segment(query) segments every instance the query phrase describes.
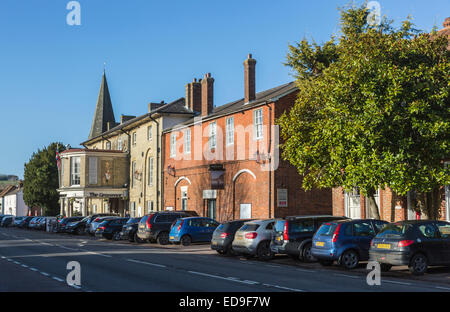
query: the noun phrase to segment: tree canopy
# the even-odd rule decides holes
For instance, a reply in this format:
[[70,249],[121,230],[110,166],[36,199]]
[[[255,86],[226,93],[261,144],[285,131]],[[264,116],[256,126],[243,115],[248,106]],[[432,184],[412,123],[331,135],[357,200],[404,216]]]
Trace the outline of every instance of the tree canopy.
[[64,145],[61,143],[52,143],[48,146],[43,148],[34,153],[28,163],[25,164],[24,175],[24,200],[28,207],[32,207],[37,206],[43,208],[43,214],[49,216],[57,215],[59,211],[59,196],[57,190],[59,186],[57,162],[56,161],[56,151]]
[[[369,10],[363,5],[359,7],[353,6],[341,10],[341,34],[337,39],[333,37],[321,46],[305,39],[289,48],[287,63],[295,73],[299,90],[298,97],[294,107],[279,119],[283,141],[283,158],[293,164],[304,177],[302,184],[304,189],[335,187],[341,186],[347,190],[357,187],[376,205],[373,196],[378,188],[390,187],[396,194],[405,195],[411,190],[423,195],[424,209],[428,217],[437,218],[439,187],[450,183],[449,168],[444,166],[443,160],[449,157],[450,134],[450,53],[448,49],[449,42],[447,37],[415,30],[409,17],[398,27],[393,27],[393,22],[384,19],[380,25],[372,26],[368,23]],[[378,217],[378,209],[373,213]]]

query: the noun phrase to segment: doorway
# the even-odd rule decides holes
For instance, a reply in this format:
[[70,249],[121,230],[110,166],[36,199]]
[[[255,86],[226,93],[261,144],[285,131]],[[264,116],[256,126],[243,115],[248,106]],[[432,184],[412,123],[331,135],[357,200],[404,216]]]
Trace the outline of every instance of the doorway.
[[215,220],[216,218],[216,199],[207,199],[207,217],[208,217]]

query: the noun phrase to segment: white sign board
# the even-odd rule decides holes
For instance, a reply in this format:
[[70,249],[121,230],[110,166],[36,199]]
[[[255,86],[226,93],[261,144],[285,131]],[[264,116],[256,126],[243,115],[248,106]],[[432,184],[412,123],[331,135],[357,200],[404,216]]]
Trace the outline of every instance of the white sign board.
[[240,219],[250,219],[252,217],[252,213],[251,204],[240,204]]
[[288,190],[286,189],[277,189],[277,195],[278,207],[288,207]]

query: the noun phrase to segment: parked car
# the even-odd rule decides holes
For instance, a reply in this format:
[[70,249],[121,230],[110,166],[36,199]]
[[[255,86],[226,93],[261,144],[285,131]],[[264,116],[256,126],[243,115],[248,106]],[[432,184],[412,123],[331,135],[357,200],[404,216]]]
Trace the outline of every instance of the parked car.
[[25,217],[23,220],[22,219],[18,225],[19,228],[28,228],[30,221],[35,217],[30,216]]
[[123,224],[122,230],[120,233],[120,237],[118,237],[122,240],[129,240],[130,242],[134,242],[134,241],[138,242],[139,238],[137,236],[137,231],[139,223],[141,219],[141,217],[136,217],[138,218],[130,218],[124,226]]
[[83,217],[78,216],[76,217],[67,217],[62,219],[58,224],[56,228],[56,232],[61,233],[62,233],[66,232],[66,228],[68,223],[81,220]]
[[105,221],[115,219],[120,217],[117,216],[106,216],[102,217],[99,217],[95,219],[90,223],[89,227],[89,231],[88,233],[95,236],[96,231],[100,224]]
[[88,217],[90,218],[86,221],[85,228],[85,232],[89,234],[90,235],[95,235],[95,230],[91,227],[91,223],[100,221],[100,218],[105,217],[111,217],[115,216],[118,217],[118,215],[117,214],[107,213],[102,213],[98,214],[95,214]]
[[7,227],[13,224],[14,216],[10,215],[12,216],[4,216],[1,218],[0,219],[0,226],[3,227]]
[[113,239],[114,236],[120,233],[124,224],[128,221],[129,218],[117,218],[109,219],[107,218],[106,220],[100,223],[96,230],[95,235],[96,237],[109,239]]
[[450,223],[442,221],[423,220],[403,221],[387,225],[378,233],[372,241],[369,252],[371,260],[379,262],[383,271],[388,271],[392,266],[403,265],[407,265],[411,273],[415,275],[420,275],[425,274],[429,265],[439,265],[450,266]]
[[66,231],[67,233],[81,235],[85,233],[85,230],[86,224],[90,218],[88,215],[87,217],[83,218],[84,219],[69,222],[66,226]]
[[47,217],[41,217],[36,221],[35,225],[35,229],[40,230],[45,230],[47,222]]
[[151,242],[155,241],[162,245],[165,245],[169,243],[169,233],[172,225],[175,220],[182,218],[194,216],[199,216],[195,211],[161,211],[146,215],[140,220],[138,227],[137,236],[140,240],[142,242],[150,241]]
[[27,227],[30,229],[35,229],[37,221],[38,221],[40,217],[33,217],[29,222]]
[[273,235],[270,245],[271,251],[275,254],[286,254],[296,259],[299,259],[306,262],[310,262],[315,260],[311,253],[312,239],[318,228],[325,222],[347,219],[346,217],[326,216],[317,215],[315,216],[293,216],[275,220]]
[[246,219],[244,220],[235,220],[223,223],[218,226],[215,230],[212,237],[211,244],[211,249],[216,250],[219,254],[224,255],[233,255],[232,243],[234,239],[236,231],[246,222],[252,221],[254,219]]
[[237,254],[241,254],[247,257],[251,257],[255,256],[261,260],[269,260],[273,258],[273,253],[270,248],[270,244],[272,237],[273,229],[275,221],[273,218],[268,220],[258,220],[247,222],[236,232],[235,237],[232,243],[232,248]]
[[318,260],[323,266],[331,265],[335,260],[339,264],[348,269],[352,269],[357,267],[360,261],[367,261],[369,257],[370,242],[374,237],[388,222],[379,220],[339,220],[337,221],[323,223],[313,237],[313,241],[311,250],[312,256]]
[[21,222],[27,217],[23,216],[17,216],[19,217],[15,217],[13,222],[12,226],[17,227],[18,227]]
[[192,243],[197,242],[211,242],[212,237],[214,230],[218,227],[220,223],[210,218],[200,217],[189,217],[176,220],[176,221],[171,228],[169,235],[169,241],[172,243],[180,243],[184,246],[188,246]]

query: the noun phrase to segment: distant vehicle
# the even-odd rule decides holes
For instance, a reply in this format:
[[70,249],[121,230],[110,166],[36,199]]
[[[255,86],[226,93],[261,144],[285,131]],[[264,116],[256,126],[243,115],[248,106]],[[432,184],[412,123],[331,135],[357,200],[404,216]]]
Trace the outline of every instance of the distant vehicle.
[[224,223],[219,225],[214,232],[211,242],[211,249],[216,250],[219,254],[224,255],[232,255],[233,253],[232,247],[232,243],[234,239],[236,231],[246,222],[252,221],[254,219],[245,219],[243,220],[235,220]]
[[66,231],[67,233],[81,235],[85,233],[85,228],[87,223],[90,218],[89,216],[82,219],[83,220],[78,220],[70,222],[66,225]]
[[91,227],[91,223],[100,221],[100,218],[103,217],[109,216],[110,217],[114,217],[114,216],[118,217],[118,215],[117,214],[107,213],[101,213],[97,214],[94,214],[88,217],[90,218],[86,221],[85,228],[85,232],[91,235],[95,235],[95,230]]
[[18,227],[22,221],[27,217],[23,216],[18,216],[20,217],[15,217],[14,220],[13,225],[14,227]]
[[26,217],[20,221],[21,222],[17,225],[18,227],[19,228],[28,228],[29,224],[29,222],[35,217],[29,216]]
[[99,225],[96,230],[95,235],[96,237],[109,239],[113,239],[113,237],[119,234],[122,229],[123,225],[127,222],[129,218],[115,218],[113,219],[107,219],[99,224]]
[[14,218],[14,216],[10,215],[12,216],[4,216],[0,218],[0,226],[3,227],[7,227],[13,224]]
[[31,229],[35,229],[37,221],[41,218],[39,217],[33,217],[28,224],[28,228]]
[[130,242],[134,242],[134,241],[138,242],[139,238],[137,236],[137,231],[139,223],[141,219],[141,217],[136,217],[138,218],[130,218],[125,225],[123,225],[121,233],[120,231],[120,235],[119,239],[124,240],[129,240]]
[[371,247],[369,251],[370,256],[370,260],[379,262],[383,271],[389,271],[392,266],[400,265],[407,265],[411,273],[415,275],[423,275],[427,270],[429,265],[437,265],[450,266],[450,223],[442,221],[421,220],[405,221],[390,224],[384,227],[375,237],[371,243]]
[[162,212],[157,212],[146,215],[140,220],[138,227],[137,236],[140,240],[139,242],[144,242],[148,241],[152,242],[156,241],[161,245],[165,245],[169,243],[169,233],[172,225],[175,220],[182,218],[194,216],[198,216],[195,211],[160,211]]
[[314,234],[321,225],[325,222],[347,219],[349,219],[344,217],[328,216],[317,215],[313,216],[295,216],[287,217],[284,219],[277,219],[275,222],[274,230],[270,246],[271,250],[274,254],[286,254],[295,259],[299,259],[306,262],[310,262],[315,260],[311,253],[312,239]]
[[47,221],[47,217],[42,217],[37,220],[35,225],[35,229],[40,230],[45,230],[46,228]]
[[275,221],[273,218],[268,220],[256,220],[245,223],[236,233],[232,245],[233,250],[237,253],[249,257],[255,256],[261,260],[269,260],[273,258],[273,253],[270,248],[270,244],[272,236]]
[[211,241],[214,230],[219,226],[218,222],[210,218],[200,217],[189,217],[185,218],[178,219],[175,223],[171,228],[169,235],[169,241],[172,243],[180,243],[184,246],[188,246],[194,242],[209,242]]
[[357,267],[360,261],[367,261],[369,257],[370,242],[374,237],[388,222],[379,220],[370,220],[342,220],[323,223],[314,236],[311,250],[312,254],[321,264],[326,266],[332,264],[334,260],[347,269],[352,269]]
[[99,217],[95,219],[90,223],[89,230],[89,234],[94,235],[95,235],[97,229],[101,223],[105,221],[120,218],[117,216],[105,216],[103,217]]
[[56,228],[56,232],[61,233],[67,232],[66,231],[66,227],[68,223],[80,220],[84,218],[82,217],[76,216],[78,217],[67,217],[62,219],[58,224]]

